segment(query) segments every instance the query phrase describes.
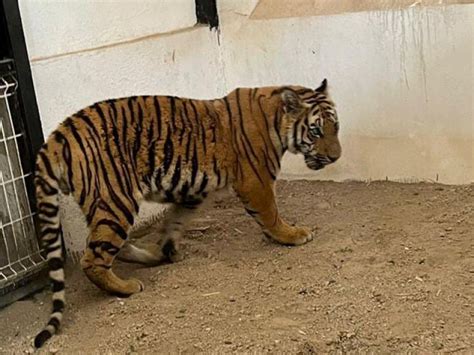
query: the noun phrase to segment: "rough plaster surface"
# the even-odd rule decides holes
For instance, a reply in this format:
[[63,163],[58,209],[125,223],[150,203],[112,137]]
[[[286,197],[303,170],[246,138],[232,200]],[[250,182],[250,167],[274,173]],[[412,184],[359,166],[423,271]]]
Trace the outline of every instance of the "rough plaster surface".
[[[138,10],[116,4],[117,17],[109,16],[105,23],[103,10],[89,13],[89,23],[81,22],[82,10],[77,12],[64,7],[53,10],[51,6],[41,7],[38,1],[22,0],[21,7],[29,51],[40,58],[31,64],[44,133],[49,134],[64,117],[89,104],[102,99],[139,94],[169,94],[199,98],[213,98],[221,96],[238,86],[257,86],[295,83],[314,87],[326,76],[329,80],[331,91],[339,109],[343,157],[338,163],[319,173],[310,172],[303,166],[300,157],[287,156],[284,161],[283,176],[341,180],[348,179],[386,179],[438,180],[444,183],[468,183],[474,181],[473,74],[472,70],[473,26],[474,6],[414,7],[400,10],[348,13],[339,15],[267,20],[248,19],[258,1],[219,1],[221,29],[217,34],[204,27],[189,27],[189,9],[171,19],[156,12],[162,5],[155,8],[147,2]],[[68,55],[67,51],[149,35],[152,30],[159,34],[148,39],[102,49]],[[73,211],[67,219],[73,233],[83,228]],[[69,27],[63,34],[54,32],[49,26],[66,21]],[[40,59],[50,53],[67,55],[49,59]],[[124,21],[122,16],[129,11],[135,21]],[[164,31],[181,30],[172,35],[159,35]],[[178,14],[184,5],[184,0],[175,6]],[[167,25],[162,26],[155,23],[163,20]],[[112,35],[102,35],[103,30]]]
[[345,13],[365,11],[401,9],[412,7],[431,6],[439,6],[474,3],[474,0],[336,0],[294,0],[290,1],[284,0],[260,0],[251,15],[251,19],[264,19],[294,17],[301,17],[325,15],[331,15]]
[[196,21],[194,1],[186,0],[173,0],[157,1],[149,0],[89,1],[69,0],[63,1],[27,0],[20,0],[20,6],[28,49],[30,57],[33,61],[42,58],[111,44],[122,41],[157,33],[164,33],[178,29],[193,26]]

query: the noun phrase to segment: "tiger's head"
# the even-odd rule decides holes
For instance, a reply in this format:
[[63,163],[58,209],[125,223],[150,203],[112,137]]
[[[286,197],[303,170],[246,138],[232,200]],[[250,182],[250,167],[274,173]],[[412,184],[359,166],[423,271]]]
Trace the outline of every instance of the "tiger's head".
[[281,94],[287,126],[286,137],[288,150],[295,154],[303,153],[306,165],[311,169],[316,170],[321,169],[339,159],[341,155],[341,146],[338,138],[339,124],[338,117],[336,112],[335,105],[330,98],[328,92],[327,81],[325,78],[317,89],[311,89],[299,87],[291,88],[285,88]]

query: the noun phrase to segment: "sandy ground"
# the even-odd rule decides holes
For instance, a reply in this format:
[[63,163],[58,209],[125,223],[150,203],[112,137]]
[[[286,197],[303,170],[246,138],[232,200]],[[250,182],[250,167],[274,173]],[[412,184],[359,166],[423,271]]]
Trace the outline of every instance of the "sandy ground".
[[[283,181],[278,184],[280,210],[288,221],[317,228],[315,241],[300,247],[284,247],[265,240],[250,217],[245,214],[238,201],[231,196],[216,200],[211,208],[200,213],[184,242],[185,260],[148,269],[118,262],[117,273],[140,278],[146,285],[145,291],[128,299],[120,299],[104,294],[89,282],[76,265],[68,271],[68,307],[62,332],[46,345],[44,353],[117,353],[121,354],[150,353],[261,353],[265,352],[298,354],[359,352],[474,353],[472,296],[474,273],[474,185],[453,187],[433,184],[349,183]],[[42,292],[1,310],[0,353],[28,352],[33,336],[45,323],[50,307],[49,292]]]

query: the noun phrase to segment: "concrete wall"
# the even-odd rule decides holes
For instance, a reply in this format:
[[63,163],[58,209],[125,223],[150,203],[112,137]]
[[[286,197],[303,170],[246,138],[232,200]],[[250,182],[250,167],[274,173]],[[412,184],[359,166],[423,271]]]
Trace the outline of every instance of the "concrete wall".
[[334,97],[339,107],[342,124],[343,159],[336,165],[316,174],[306,170],[299,157],[286,157],[284,176],[329,179],[430,179],[448,183],[466,183],[474,180],[473,153],[473,85],[472,62],[474,5],[458,5],[435,7],[412,7],[407,9],[350,13],[328,16],[280,18],[279,6],[268,7],[268,1],[219,1],[221,28],[220,35],[202,27],[192,27],[195,22],[194,0],[164,1],[120,1],[96,2],[24,0],[20,3],[44,131],[47,135],[65,116],[86,105],[104,98],[144,93],[161,93],[206,98],[220,96],[237,86],[271,85],[293,83],[314,86],[324,77],[328,77]]
[[63,118],[86,105],[105,98],[141,94],[170,94],[200,98],[212,98],[224,95],[237,86],[296,84],[315,86],[326,76],[329,80],[333,96],[339,108],[343,157],[337,164],[317,173],[307,170],[299,157],[285,156],[283,176],[341,180],[348,179],[385,179],[438,180],[445,183],[468,183],[474,181],[473,44],[474,5],[416,6],[401,9],[342,13],[330,16],[287,17],[296,15],[278,8],[283,2],[257,1],[218,0],[221,27],[219,33],[204,27],[195,27],[194,0],[132,1],[71,1],[21,0],[20,4],[44,133],[48,135]]

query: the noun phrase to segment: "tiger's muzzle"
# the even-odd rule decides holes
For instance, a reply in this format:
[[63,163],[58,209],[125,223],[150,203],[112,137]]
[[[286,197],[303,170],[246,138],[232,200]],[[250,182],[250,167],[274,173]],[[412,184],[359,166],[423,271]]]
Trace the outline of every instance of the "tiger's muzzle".
[[324,168],[325,166],[335,162],[339,157],[335,157],[335,158],[329,156],[319,155],[305,154],[304,157],[307,167],[313,170],[319,170]]

